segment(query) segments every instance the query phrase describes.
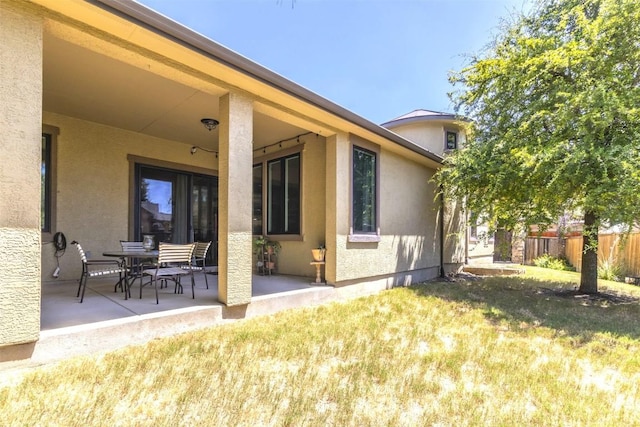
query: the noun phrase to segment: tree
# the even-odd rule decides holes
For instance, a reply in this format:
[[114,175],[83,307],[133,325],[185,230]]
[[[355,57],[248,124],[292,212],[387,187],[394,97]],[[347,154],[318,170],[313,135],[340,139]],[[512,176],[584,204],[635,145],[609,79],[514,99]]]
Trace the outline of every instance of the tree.
[[580,292],[597,293],[597,228],[604,224],[633,224],[640,216],[640,3],[635,0],[540,0],[528,15],[513,16],[484,51],[472,57],[468,66],[450,76],[450,81],[457,90],[451,94],[458,113],[472,119],[467,145],[447,158],[436,179],[446,189],[447,195],[465,199],[469,212],[483,212],[491,222],[511,229],[517,225],[549,224],[566,211],[582,212],[584,220],[584,241]]

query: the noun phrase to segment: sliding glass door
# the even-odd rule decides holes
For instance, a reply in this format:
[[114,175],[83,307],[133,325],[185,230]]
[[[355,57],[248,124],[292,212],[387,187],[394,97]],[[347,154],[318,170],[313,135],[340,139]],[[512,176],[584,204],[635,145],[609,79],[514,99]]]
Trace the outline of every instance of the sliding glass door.
[[217,177],[203,175],[144,165],[136,165],[136,178],[137,190],[135,212],[135,240],[142,240],[142,236],[148,234],[153,235],[156,243],[160,242],[185,243],[196,241],[213,241],[207,261],[211,265],[217,265],[217,246],[218,182]]
[[207,265],[217,265],[218,219],[218,178],[199,175],[193,175],[191,203],[192,209],[191,217],[193,221],[193,241],[213,241],[208,253],[207,260]]

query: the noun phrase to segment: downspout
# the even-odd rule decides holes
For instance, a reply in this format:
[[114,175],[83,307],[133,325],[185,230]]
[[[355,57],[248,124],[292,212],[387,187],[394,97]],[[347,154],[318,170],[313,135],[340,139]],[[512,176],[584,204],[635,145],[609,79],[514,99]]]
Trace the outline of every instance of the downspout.
[[444,264],[444,196],[443,187],[441,184],[440,189],[440,210],[439,214],[440,218],[440,249],[440,277],[445,279]]

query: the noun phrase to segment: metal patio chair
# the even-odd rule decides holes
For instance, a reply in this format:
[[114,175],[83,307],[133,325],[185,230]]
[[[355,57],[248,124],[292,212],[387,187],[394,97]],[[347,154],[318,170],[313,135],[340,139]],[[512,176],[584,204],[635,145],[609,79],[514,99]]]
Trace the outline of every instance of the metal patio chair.
[[118,275],[119,280],[116,284],[116,291],[119,283],[125,293],[125,300],[129,295],[129,290],[126,267],[119,260],[99,259],[91,259],[87,252],[85,252],[80,244],[76,241],[70,242],[76,246],[82,262],[82,273],[79,281],[79,285],[76,297],[80,297],[80,303],[83,302],[87,281],[89,277],[105,277]]
[[[211,240],[207,242],[195,242],[195,246],[191,268],[194,271],[202,271],[205,279],[206,288],[209,289],[207,276],[207,272],[206,257],[209,249],[212,243]],[[186,268],[188,266],[183,266]]]
[[[143,276],[142,272],[145,266],[153,266],[153,258],[133,258],[131,263],[127,266],[129,271],[129,276],[133,278],[129,284],[130,286],[134,284],[135,280],[140,279],[140,294],[142,291],[143,283]],[[142,241],[130,241],[120,240],[121,249],[124,251],[135,252],[145,252],[146,250]]]
[[191,279],[192,294],[192,298],[195,299],[195,281],[192,267],[193,254],[195,247],[195,243],[185,244],[175,244],[160,242],[159,245],[158,259],[155,269],[143,269],[143,275],[151,276],[154,285],[156,297],[156,303],[159,304],[158,293],[158,280],[165,282],[172,279],[176,285],[175,292],[182,291],[182,285],[180,281],[181,276],[189,275]]

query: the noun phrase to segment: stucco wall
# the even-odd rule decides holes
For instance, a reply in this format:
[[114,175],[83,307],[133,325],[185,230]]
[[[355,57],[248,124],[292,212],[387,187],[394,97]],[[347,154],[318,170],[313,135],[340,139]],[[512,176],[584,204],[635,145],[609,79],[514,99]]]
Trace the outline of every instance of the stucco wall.
[[458,133],[458,147],[464,146],[466,139],[466,133],[462,127],[452,122],[436,121],[422,121],[409,123],[396,126],[392,126],[388,129],[414,142],[420,146],[434,153],[441,155],[445,152],[445,131],[450,130]]
[[[335,284],[354,282],[365,278],[394,277],[392,281],[406,272],[413,272],[413,276],[419,280],[437,275],[440,258],[439,237],[437,223],[438,207],[434,200],[434,185],[429,182],[435,171],[381,148],[379,157],[380,167],[380,242],[349,242],[349,214],[348,210],[350,205],[349,160],[350,143],[338,143],[337,148],[337,168],[347,173],[340,175],[343,180],[336,185],[337,205],[348,208],[336,213],[336,261]],[[404,278],[401,283],[391,284],[407,284]]]
[[[57,217],[56,230],[65,233],[68,244],[67,251],[60,259],[61,272],[58,280],[77,279],[81,272],[81,264],[75,247],[69,244],[72,240],[76,240],[95,255],[100,255],[104,250],[119,249],[119,240],[128,238],[129,222],[129,162],[126,156],[132,155],[210,169],[212,175],[217,175],[217,160],[214,155],[203,153],[190,154],[191,145],[161,139],[56,114],[45,111],[42,122],[59,128],[57,155]],[[42,242],[42,280],[54,280],[51,275],[56,266],[53,245],[49,242]]]
[[0,346],[32,342],[38,339],[40,326],[40,267],[38,250],[40,238],[40,214],[41,110],[42,88],[42,24],[38,18],[25,16],[6,2],[0,0],[0,130],[0,221],[0,256],[3,261],[0,265]]
[[444,124],[440,122],[418,122],[416,123],[411,123],[391,128],[392,131],[412,141],[422,147],[432,152],[440,155],[444,152],[445,144]]
[[457,272],[465,262],[466,252],[465,254],[466,242],[466,226],[462,201],[450,200],[445,199],[444,218],[444,255],[445,273]]
[[[457,271],[465,261],[466,255],[466,227],[463,207],[461,201],[446,200],[444,212],[444,266],[447,273]],[[439,155],[445,155],[445,131],[452,130],[458,132],[458,148],[466,144],[466,135],[464,129],[454,122],[425,120],[424,121],[412,122],[390,127],[396,133]]]
[[304,146],[302,153],[302,224],[303,240],[280,240],[282,247],[278,259],[278,273],[302,276],[315,277],[315,268],[309,264],[312,260],[311,249],[315,248],[320,244],[325,244],[325,212],[326,208],[325,191],[325,152],[326,142],[324,137],[313,135],[306,135],[300,139]]

